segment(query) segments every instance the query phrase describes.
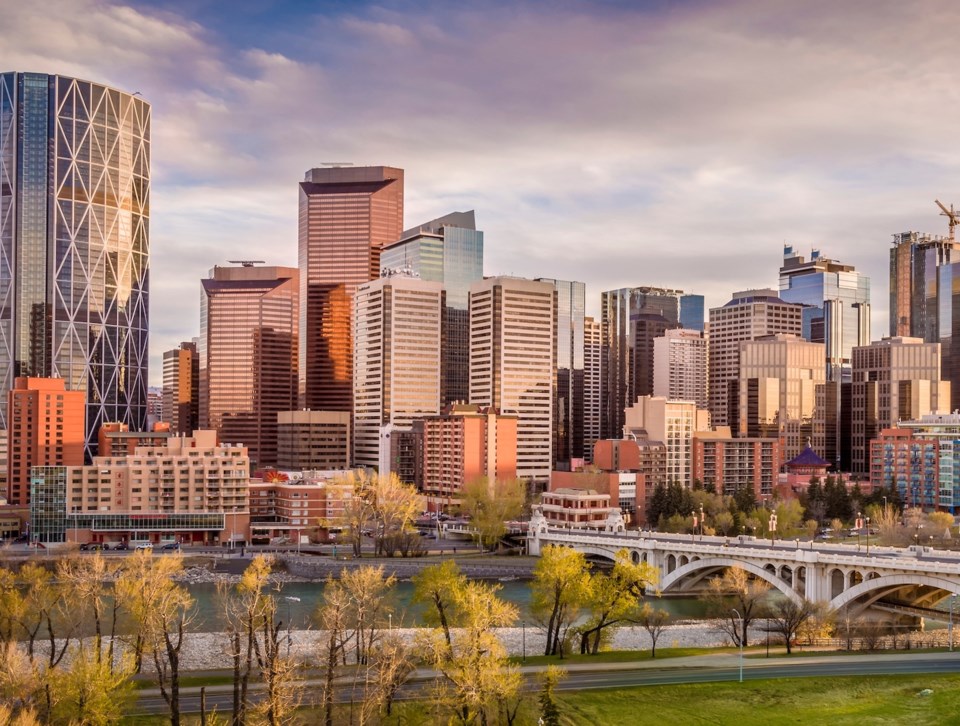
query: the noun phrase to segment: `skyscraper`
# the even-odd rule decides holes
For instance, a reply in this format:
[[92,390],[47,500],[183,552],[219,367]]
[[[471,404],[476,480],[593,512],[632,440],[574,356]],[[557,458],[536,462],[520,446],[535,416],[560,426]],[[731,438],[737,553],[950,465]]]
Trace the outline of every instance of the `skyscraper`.
[[409,427],[414,419],[440,413],[441,370],[440,351],[444,291],[441,283],[424,280],[398,272],[359,286],[355,294],[354,372],[353,419],[353,463],[358,466],[377,467],[380,460],[380,430],[386,426]]
[[178,348],[163,352],[163,417],[170,425],[170,432],[174,435],[192,435],[194,431],[199,429],[199,360],[196,342],[182,342]]
[[582,459],[584,438],[584,367],[585,283],[538,278],[538,280],[553,284],[557,292],[556,382],[554,403],[553,448],[554,465],[557,470],[571,470],[571,459]]
[[824,344],[806,341],[794,335],[776,334],[741,343],[738,382],[738,435],[742,437],[779,439],[783,460],[787,461],[798,455],[812,438],[817,385],[824,383],[825,371],[823,364]]
[[852,472],[867,475],[869,468],[869,442],[878,436],[883,429],[897,427],[899,420],[917,419],[931,413],[948,413],[951,383],[941,379],[941,352],[939,343],[926,343],[918,338],[894,337],[874,342],[870,345],[854,348],[853,355],[852,409]]
[[668,329],[679,327],[681,291],[651,287],[636,287],[606,291],[601,294],[601,327],[604,352],[601,438],[620,438],[622,431],[625,409],[631,406],[639,396],[653,394],[653,340]]
[[592,463],[594,446],[601,437],[601,427],[602,353],[603,349],[600,322],[592,317],[586,317],[584,324],[584,435],[583,459]]
[[713,426],[727,426],[731,424],[729,407],[738,405],[728,394],[728,385],[739,377],[740,344],[758,337],[780,333],[800,335],[802,331],[802,306],[782,301],[772,289],[737,291],[724,306],[710,309],[709,352],[709,394],[711,422]]
[[383,247],[400,238],[403,227],[403,170],[389,167],[334,166],[309,170],[299,188],[299,244],[300,296],[299,391],[300,408],[346,412],[352,410],[352,328],[353,296],[357,286],[378,278],[381,267],[380,254]]
[[907,232],[893,235],[893,246],[890,252],[890,337],[917,337],[929,342],[938,342],[938,308],[939,292],[938,268],[960,260],[960,245],[951,238],[914,232]]
[[298,290],[298,270],[285,267],[255,267],[246,262],[242,267],[213,267],[210,278],[202,281],[200,346],[198,351],[200,380],[200,425],[202,429],[216,429],[222,442],[247,446],[251,464],[256,467],[275,465],[277,460],[277,421],[279,412],[296,408]]
[[470,403],[485,407],[492,406],[501,414],[517,414],[517,476],[526,480],[535,488],[542,488],[549,480],[552,463],[553,388],[555,383],[556,339],[556,288],[550,283],[506,277],[493,277],[472,284],[470,294]]
[[[106,421],[123,421],[135,430],[145,429],[147,419],[148,297],[151,109],[142,98],[96,83],[55,75],[13,72],[0,74],[0,389],[10,390],[16,377],[56,377],[64,379],[67,390],[85,393],[85,453],[88,458],[95,453],[98,429]],[[0,405],[0,428],[7,428],[5,400]]]
[[483,278],[483,232],[476,229],[474,211],[455,212],[425,223],[404,232],[400,239],[384,248],[381,254],[381,269],[408,269],[424,280],[443,283],[446,296],[443,321],[444,337],[442,352],[443,376],[443,399],[445,403],[468,400],[469,335],[468,302],[470,284]]
[[664,335],[654,340],[654,395],[664,397],[670,400],[686,400],[695,402],[698,408],[706,410],[708,403],[708,362],[707,339],[702,332],[685,329],[672,329],[666,331]]
[[849,381],[852,351],[853,347],[870,343],[870,279],[852,267],[821,256],[819,250],[811,250],[811,260],[807,261],[790,246],[784,246],[784,264],[780,269],[780,298],[785,301],[804,305],[802,338],[811,342],[824,343],[826,356],[826,381]]

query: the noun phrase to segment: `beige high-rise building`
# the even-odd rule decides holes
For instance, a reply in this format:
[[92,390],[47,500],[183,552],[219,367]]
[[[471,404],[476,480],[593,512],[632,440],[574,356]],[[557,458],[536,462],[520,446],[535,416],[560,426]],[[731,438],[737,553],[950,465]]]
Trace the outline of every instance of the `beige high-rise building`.
[[584,448],[582,456],[588,462],[592,462],[594,446],[601,436],[602,396],[602,345],[601,322],[591,317],[586,317],[584,324],[584,374],[583,407]]
[[178,348],[163,352],[163,419],[170,424],[170,431],[175,435],[188,435],[199,428],[199,360],[196,342],[182,342]]
[[741,343],[739,364],[737,433],[740,437],[759,438],[776,438],[780,440],[782,459],[787,462],[798,455],[812,438],[816,398],[816,387],[825,382],[824,344],[808,342],[794,335],[777,334]]
[[928,414],[949,412],[951,383],[941,379],[941,345],[937,343],[924,343],[921,338],[892,337],[853,349],[852,415],[852,469],[854,473],[868,474],[870,440],[876,438],[883,429],[896,428],[899,420],[914,420]]
[[298,273],[296,268],[267,266],[259,267],[246,263],[237,267],[214,267],[209,278],[202,281],[201,313],[201,333],[199,341],[200,403],[200,424],[205,429],[216,429],[222,442],[246,445],[249,451],[249,458],[254,467],[276,465],[277,413],[296,408],[298,304]]
[[740,343],[764,336],[784,333],[798,336],[802,334],[802,305],[787,303],[778,297],[776,291],[769,289],[737,291],[723,307],[710,309],[708,353],[709,357],[709,408],[713,426],[731,425],[731,407],[737,407],[736,397],[732,401],[728,393],[729,383],[738,379],[739,373]]
[[688,488],[692,486],[693,480],[692,457],[694,432],[708,430],[710,419],[708,411],[698,408],[694,402],[669,400],[663,397],[640,396],[634,405],[625,410],[624,437],[662,442],[666,448],[666,475],[668,483],[675,481]]
[[354,428],[353,461],[356,466],[378,467],[380,461],[381,429],[386,426],[409,427],[413,420],[423,416],[439,414],[441,405],[441,350],[444,292],[442,284],[398,272],[388,272],[386,277],[358,286],[355,295],[353,421]]
[[699,408],[706,409],[708,405],[708,341],[704,332],[685,329],[669,329],[660,337],[654,339],[653,344],[654,352],[653,395],[665,397],[670,400],[690,400],[695,402]]
[[504,414],[517,414],[517,475],[538,488],[548,484],[552,465],[553,396],[555,380],[557,307],[555,286],[551,283],[506,277],[494,277],[473,283],[470,293],[470,403],[482,406],[492,406]]

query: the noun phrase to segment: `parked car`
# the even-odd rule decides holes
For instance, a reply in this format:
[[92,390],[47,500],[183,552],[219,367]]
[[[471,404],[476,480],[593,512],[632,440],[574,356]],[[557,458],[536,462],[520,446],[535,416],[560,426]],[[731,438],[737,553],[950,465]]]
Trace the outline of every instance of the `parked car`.
[[115,545],[114,549],[118,551],[127,551],[130,549],[128,543],[124,542],[120,542]]
[[142,542],[135,545],[135,550],[139,551],[142,550],[153,550],[153,544],[148,542]]
[[94,542],[89,542],[80,544],[80,551],[100,551],[105,549],[103,544]]
[[176,542],[169,542],[164,544],[163,544],[161,549],[167,551],[180,551],[180,544]]

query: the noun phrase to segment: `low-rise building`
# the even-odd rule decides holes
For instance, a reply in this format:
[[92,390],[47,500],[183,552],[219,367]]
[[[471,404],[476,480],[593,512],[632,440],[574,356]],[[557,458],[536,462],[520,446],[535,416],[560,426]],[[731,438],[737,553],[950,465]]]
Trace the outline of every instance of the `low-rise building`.
[[611,505],[611,495],[591,489],[561,488],[556,490],[544,492],[541,496],[540,510],[550,525],[582,529],[602,529],[610,516],[618,510]]
[[879,436],[870,441],[870,479],[872,487],[894,488],[905,506],[932,509],[938,506],[940,463],[941,454],[938,439],[924,435],[909,428],[888,428],[882,430]]
[[349,472],[343,470],[280,472],[269,479],[250,481],[250,513],[251,543],[265,544],[282,540],[294,543],[335,541],[337,535],[345,525],[345,512],[353,493],[353,484],[343,480]]
[[230,444],[218,445],[216,431],[196,431],[192,437],[169,437],[162,445],[138,447],[133,454],[115,457],[95,457],[92,466],[35,466],[31,472],[31,535],[34,540],[49,543],[94,542],[107,544],[150,542],[172,542],[206,544],[245,543],[248,524],[249,461],[246,447]]
[[714,489],[718,494],[731,495],[745,486],[752,485],[759,496],[771,496],[777,483],[781,460],[781,446],[779,438],[734,438],[729,427],[720,427],[714,431],[697,431],[693,438],[693,477],[705,487]]

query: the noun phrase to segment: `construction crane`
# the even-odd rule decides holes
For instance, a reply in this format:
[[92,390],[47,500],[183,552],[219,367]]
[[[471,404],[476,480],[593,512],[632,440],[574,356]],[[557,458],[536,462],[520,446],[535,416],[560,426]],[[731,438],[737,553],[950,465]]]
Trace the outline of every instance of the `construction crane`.
[[941,210],[941,216],[946,216],[948,219],[949,233],[949,237],[952,242],[954,239],[954,229],[959,223],[957,214],[954,210],[953,204],[951,204],[949,209],[938,200],[934,200]]

